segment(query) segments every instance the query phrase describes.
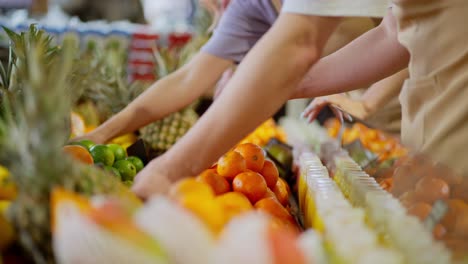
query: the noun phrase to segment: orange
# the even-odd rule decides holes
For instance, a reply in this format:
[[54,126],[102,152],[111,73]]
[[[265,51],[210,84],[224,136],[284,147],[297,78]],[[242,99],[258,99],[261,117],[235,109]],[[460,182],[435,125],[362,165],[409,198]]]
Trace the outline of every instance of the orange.
[[237,175],[234,179],[232,185],[234,191],[242,193],[253,203],[254,203],[263,198],[267,192],[267,187],[266,182],[263,177],[259,174],[255,172],[251,171],[247,171]]
[[459,213],[456,219],[455,226],[453,233],[454,234],[458,237],[462,237],[463,238],[468,239],[468,208],[463,208]]
[[264,212],[270,215],[283,221],[291,223],[295,221],[294,220],[285,207],[282,206],[276,199],[272,198],[264,198],[255,203],[255,208],[260,211]]
[[262,148],[257,145],[250,143],[247,143],[239,145],[233,150],[236,152],[240,153],[244,158],[246,162],[247,169],[254,170],[252,171],[260,172],[262,169],[264,165],[265,160],[265,156]]
[[429,215],[432,209],[431,205],[430,205],[426,203],[417,203],[409,207],[408,212],[408,214],[415,216],[422,221],[424,221]]
[[236,175],[243,172],[247,169],[245,160],[240,153],[234,151],[230,151],[224,155],[218,160],[217,167],[217,173],[222,176],[228,179],[228,180],[232,180]]
[[276,195],[275,194],[271,189],[267,187],[267,191],[264,197],[262,198],[272,198],[277,199]]
[[196,178],[197,181],[205,183],[209,185],[213,190],[215,194],[216,195],[220,195],[226,193],[230,191],[230,186],[226,179],[223,177],[217,174],[215,170],[211,169],[209,169],[204,171],[199,175]]
[[468,206],[463,200],[457,199],[451,199],[447,201],[446,202],[448,206],[448,210],[441,222],[449,231],[453,231],[456,222],[457,216],[466,208],[468,208]]
[[214,199],[221,207],[225,215],[226,219],[225,218],[226,223],[230,221],[233,218],[243,213],[253,210],[253,207],[248,198],[244,194],[237,192],[229,192],[219,196]]
[[287,228],[279,226],[279,227],[269,225],[267,231],[267,236],[269,244],[270,252],[272,252],[273,264],[287,264],[291,263],[298,264],[306,264],[306,258],[298,243],[298,235],[294,232]]
[[206,183],[200,182],[193,178],[188,178],[179,181],[172,185],[169,191],[170,196],[175,198],[179,198],[187,196],[198,196],[208,198],[214,198],[214,192],[212,188]]
[[279,173],[275,163],[270,160],[265,160],[264,165],[261,171],[260,170],[260,174],[264,177],[268,187],[272,189],[275,187],[279,177]]
[[63,151],[69,155],[74,159],[84,163],[87,164],[92,164],[94,163],[93,158],[86,148],[83,147],[78,145],[67,145],[63,147]]
[[289,199],[290,191],[289,187],[285,180],[281,178],[279,178],[276,184],[273,189],[272,189],[278,200],[283,206],[285,206],[289,203]]
[[449,198],[450,194],[450,188],[448,184],[444,181],[438,178],[430,177],[425,177],[418,181],[416,185],[415,192],[417,196],[420,200],[425,201],[432,204],[434,202],[439,199],[445,199]]

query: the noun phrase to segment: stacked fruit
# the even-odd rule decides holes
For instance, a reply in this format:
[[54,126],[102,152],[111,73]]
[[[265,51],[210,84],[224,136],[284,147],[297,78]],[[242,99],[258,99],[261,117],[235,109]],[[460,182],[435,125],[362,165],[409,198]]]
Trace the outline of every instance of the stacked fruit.
[[[435,238],[444,242],[454,252],[457,257],[466,257],[466,249],[468,246],[468,191],[468,181],[465,177],[455,174],[446,167],[439,164],[435,164],[429,159],[422,155],[414,155],[398,161],[395,165],[394,169],[389,171],[394,173],[389,173],[383,182],[387,182],[389,187],[387,190],[397,197],[410,214],[425,222],[429,219],[433,219],[433,234]],[[434,218],[434,212],[438,210],[437,207],[445,208],[445,213]]]
[[94,164],[102,168],[119,179],[128,186],[132,186],[135,175],[144,167],[142,160],[135,156],[131,156],[127,157],[127,153],[123,146],[114,143],[108,144],[96,144],[89,140],[81,140],[79,141],[73,142],[63,147],[64,151],[76,159],[87,164]]
[[0,252],[7,248],[14,240],[14,233],[13,228],[7,220],[6,217],[6,213],[12,201],[16,196],[17,191],[15,186],[11,180],[9,176],[9,172],[7,169],[0,165]]
[[[400,157],[406,155],[407,151],[396,138],[385,134],[384,132],[374,129],[369,128],[364,125],[356,122],[351,128],[346,128],[343,134],[343,144],[346,145],[358,140],[366,148],[378,156],[380,162],[391,159],[395,159]],[[326,123],[330,137],[337,137],[341,124],[336,118]]]
[[262,146],[266,145],[271,139],[275,138],[282,142],[286,142],[286,134],[280,127],[276,125],[275,121],[271,118],[262,124],[240,142],[240,144],[247,143],[251,143]]
[[266,213],[275,218],[278,224],[298,229],[293,217],[287,209],[290,192],[288,185],[283,179],[279,178],[278,170],[273,162],[265,158],[263,149],[255,144],[245,143],[238,146],[221,157],[213,167],[204,171],[194,179],[185,179],[175,184],[172,188],[170,193],[181,205],[190,210],[204,220],[214,232],[219,232],[227,222],[238,215],[255,209]]

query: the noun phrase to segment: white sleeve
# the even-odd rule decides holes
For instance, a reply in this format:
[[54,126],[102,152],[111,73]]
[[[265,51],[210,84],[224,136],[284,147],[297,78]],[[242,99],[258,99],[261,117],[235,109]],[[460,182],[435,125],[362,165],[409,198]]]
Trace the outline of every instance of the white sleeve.
[[283,5],[282,12],[294,13],[321,16],[333,16],[356,17],[384,17],[389,5],[389,0],[285,0]]

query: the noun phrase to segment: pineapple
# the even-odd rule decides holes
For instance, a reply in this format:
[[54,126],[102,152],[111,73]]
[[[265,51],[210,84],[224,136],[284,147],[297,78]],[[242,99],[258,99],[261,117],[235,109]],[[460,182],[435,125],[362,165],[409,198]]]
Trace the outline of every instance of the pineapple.
[[[198,115],[195,111],[196,103],[189,106],[162,119],[152,123],[140,129],[140,135],[144,142],[149,145],[156,155],[162,154],[177,142],[181,137],[187,133],[189,129],[193,126],[198,119]],[[157,74],[159,78],[163,77],[180,68],[189,58],[190,53],[184,52],[193,46],[188,45],[182,50],[175,49],[171,50],[167,49],[161,49],[155,52],[155,56],[158,71]]]
[[76,41],[65,37],[62,48],[55,50],[53,54],[48,52],[52,49],[50,42],[44,41],[45,37],[44,32],[31,28],[30,32],[19,35],[9,32],[14,44],[14,52],[21,63],[17,63],[14,72],[10,77],[14,89],[22,93],[14,93],[11,97],[4,97],[2,103],[6,110],[0,121],[0,164],[5,165],[11,173],[11,177],[18,189],[18,195],[7,213],[17,232],[20,243],[36,263],[54,263],[51,239],[50,192],[57,187],[88,196],[99,194],[108,194],[117,196],[137,205],[137,200],[118,180],[99,169],[77,163],[67,156],[63,155],[62,148],[69,136],[66,126],[72,104],[70,87],[74,87],[78,74],[74,65],[76,58]]
[[127,83],[125,67],[126,63],[126,50],[117,42],[111,42],[103,49],[99,49],[90,42],[88,46],[87,54],[92,57],[92,85],[88,87],[85,91],[82,99],[87,103],[91,102],[97,106],[97,111],[99,114],[100,121],[104,121],[123,109],[149,86],[149,84],[137,81],[130,84]]

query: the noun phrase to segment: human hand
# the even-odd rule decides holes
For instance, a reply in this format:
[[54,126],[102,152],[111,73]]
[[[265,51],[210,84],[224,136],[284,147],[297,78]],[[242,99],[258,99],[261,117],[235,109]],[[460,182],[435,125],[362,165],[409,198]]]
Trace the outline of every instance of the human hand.
[[132,187],[132,191],[139,197],[145,200],[156,194],[167,194],[168,191],[174,180],[171,176],[171,172],[176,170],[168,166],[165,161],[164,156],[161,157],[153,160],[142,170],[137,174],[134,181],[134,185]]
[[314,99],[304,111],[302,115],[305,119],[306,117],[309,123],[316,119],[321,110],[326,106],[330,106],[335,115],[340,119],[344,119],[353,120],[352,116],[358,119],[366,119],[369,115],[369,111],[366,106],[363,102],[359,100],[355,100],[351,99],[344,95],[340,94],[325,96]]

